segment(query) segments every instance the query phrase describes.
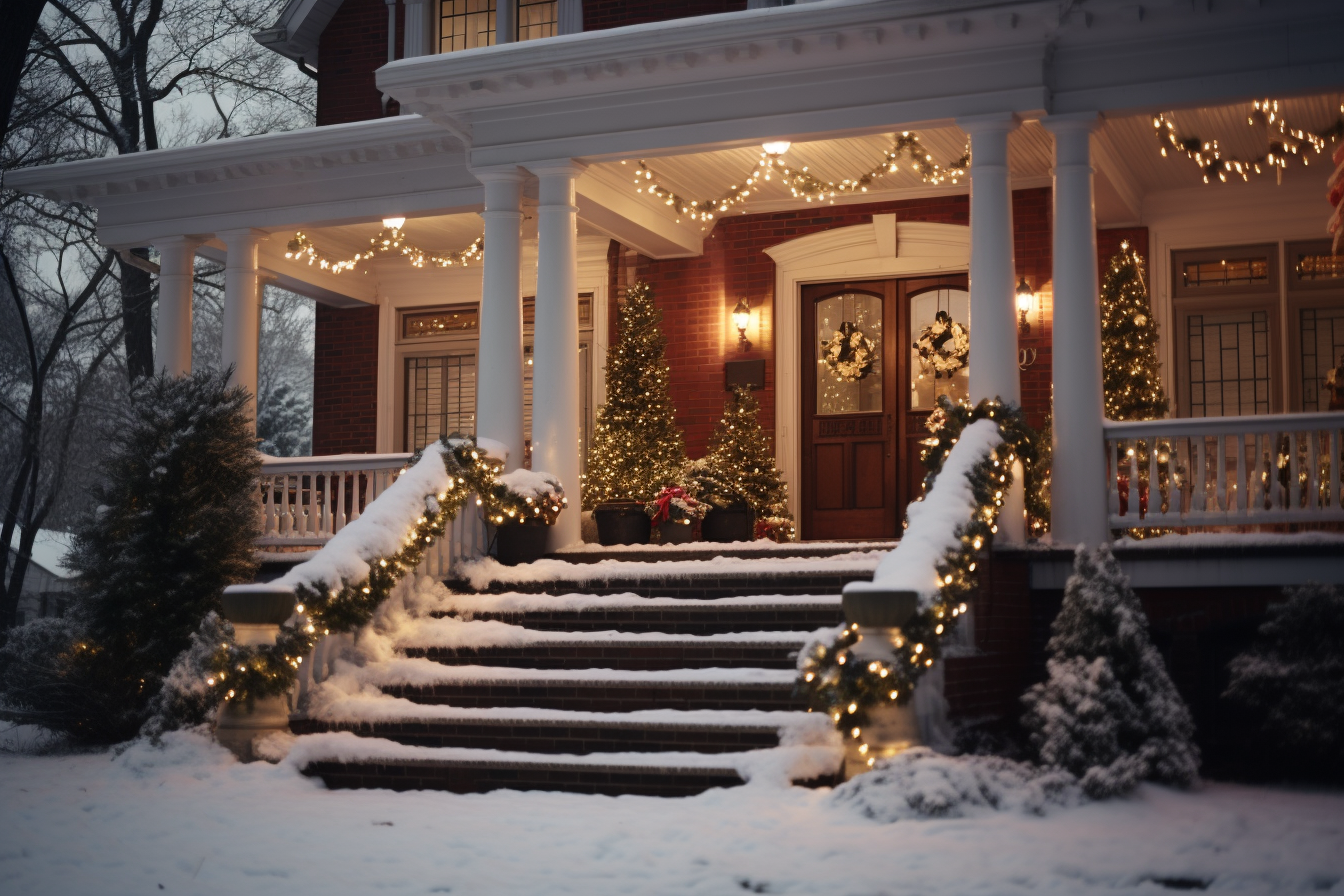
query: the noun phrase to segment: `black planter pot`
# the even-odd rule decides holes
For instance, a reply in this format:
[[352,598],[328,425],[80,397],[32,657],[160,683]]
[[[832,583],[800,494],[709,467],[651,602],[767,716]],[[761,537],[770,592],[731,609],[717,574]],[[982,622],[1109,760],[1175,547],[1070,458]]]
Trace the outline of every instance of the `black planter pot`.
[[664,544],[680,544],[689,543],[695,540],[694,522],[689,520],[680,521],[668,519],[659,524],[660,541]]
[[496,527],[495,532],[496,558],[501,564],[511,566],[533,562],[541,558],[546,553],[546,543],[549,526],[541,523],[526,522]]
[[707,514],[701,524],[702,538],[707,541],[718,542],[751,541],[754,536],[754,512],[745,503],[724,508],[714,506]]
[[605,546],[624,544],[645,544],[649,542],[651,531],[651,521],[646,512],[642,503],[632,501],[601,503],[594,508],[593,516],[598,528],[599,542]]

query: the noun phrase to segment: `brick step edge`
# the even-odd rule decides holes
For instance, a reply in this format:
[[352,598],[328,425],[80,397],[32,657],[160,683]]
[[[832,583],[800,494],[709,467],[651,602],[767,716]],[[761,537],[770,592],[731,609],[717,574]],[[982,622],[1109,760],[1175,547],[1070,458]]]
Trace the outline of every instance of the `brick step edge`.
[[521,750],[543,754],[581,755],[608,752],[686,752],[719,753],[772,748],[780,745],[779,726],[756,724],[720,725],[673,723],[631,723],[627,721],[580,721],[495,719],[485,720],[379,721],[296,719],[291,721],[290,730],[297,735],[346,731],[360,736],[375,737],[406,745],[436,748],[455,747],[494,750]]
[[794,684],[744,683],[739,684],[610,682],[561,681],[553,683],[540,682],[521,684],[502,682],[473,684],[453,683],[415,686],[384,685],[380,688],[386,694],[420,704],[447,705],[463,708],[499,707],[553,709],[599,712],[623,712],[646,709],[755,709],[807,711],[806,700],[794,694]]
[[[841,624],[844,614],[838,606],[799,611],[783,609],[686,609],[661,607],[581,610],[542,610],[473,612],[469,618],[480,621],[498,621],[539,631],[559,631],[588,632],[613,630],[633,633],[654,632],[669,634],[731,634],[752,631],[809,631]],[[437,618],[458,618],[456,611],[435,611],[431,615]]]
[[404,648],[405,656],[425,658],[444,665],[485,665],[537,669],[568,669],[605,668],[629,671],[663,671],[686,668],[793,668],[802,645],[795,643],[746,646],[740,643],[720,646],[690,644],[682,646],[669,643],[642,645],[595,643],[590,645],[548,644],[471,648]]
[[452,591],[463,593],[589,594],[594,595],[633,594],[645,597],[670,597],[690,600],[767,594],[798,595],[839,594],[845,584],[855,581],[871,581],[872,570],[864,571],[825,573],[793,573],[728,575],[716,574],[637,578],[602,578],[567,580],[560,579],[520,582],[490,582],[485,588],[475,588],[466,579],[446,578],[443,583]]
[[[691,796],[713,788],[739,786],[746,783],[735,770],[684,769],[635,767],[625,770],[620,767],[564,766],[526,763],[382,762],[345,762],[311,761],[301,769],[304,775],[321,777],[329,789],[381,788],[397,791],[434,790],[462,793],[480,793],[501,789],[558,791],[606,795]],[[799,786],[835,786],[841,779],[838,773],[793,783]]]

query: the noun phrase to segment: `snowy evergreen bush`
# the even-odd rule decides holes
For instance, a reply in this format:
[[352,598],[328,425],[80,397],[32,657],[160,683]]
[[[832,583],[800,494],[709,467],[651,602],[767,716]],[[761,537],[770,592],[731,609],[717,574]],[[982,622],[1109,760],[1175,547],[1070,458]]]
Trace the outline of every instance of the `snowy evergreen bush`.
[[1196,780],[1200,755],[1193,741],[1194,726],[1188,710],[1171,682],[1162,659],[1151,642],[1144,611],[1108,546],[1091,553],[1080,545],[1059,614],[1053,622],[1048,646],[1047,681],[1032,687],[1023,698],[1027,709],[1023,722],[1041,763],[1066,770],[1080,778],[1084,791],[1094,799],[1130,792],[1143,779],[1187,787]]
[[[77,528],[75,544],[65,563],[77,574],[77,591],[63,635],[49,629],[17,629],[6,648],[3,700],[26,721],[36,721],[86,742],[115,742],[134,736],[151,713],[151,704],[179,654],[188,647],[206,615],[218,610],[224,586],[253,580],[253,543],[258,531],[253,492],[260,462],[246,412],[247,391],[227,386],[227,374],[198,373],[188,377],[157,376],[136,384],[128,411],[112,428],[100,482],[89,499],[91,511]],[[17,661],[40,650],[52,658],[47,666],[21,674]]]
[[312,403],[310,397],[301,393],[286,383],[282,383],[268,395],[263,395],[258,404],[256,425],[260,451],[271,456],[290,457],[306,455],[311,447],[312,417]]
[[1261,741],[1307,775],[1339,778],[1338,759],[1344,752],[1344,592],[1333,586],[1313,584],[1285,590],[1286,602],[1270,606],[1267,620],[1259,629],[1257,640],[1249,650],[1234,659],[1230,665],[1231,679],[1225,695],[1249,710]]

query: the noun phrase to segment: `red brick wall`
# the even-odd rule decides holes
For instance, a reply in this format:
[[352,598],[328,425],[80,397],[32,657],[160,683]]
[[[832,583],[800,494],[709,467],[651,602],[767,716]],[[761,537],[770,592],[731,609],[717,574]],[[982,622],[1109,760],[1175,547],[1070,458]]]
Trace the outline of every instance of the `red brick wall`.
[[601,30],[615,27],[733,11],[744,10],[747,6],[746,0],[586,0],[583,4],[583,26],[585,31]]
[[[384,0],[344,0],[319,39],[318,84],[316,122],[318,126],[382,118],[381,96],[375,84],[374,71],[387,63],[387,7]],[[398,5],[397,47],[399,57],[402,44],[404,7]],[[389,114],[397,114],[396,102],[389,105]]]
[[318,304],[316,311],[314,376],[313,455],[349,453],[372,453],[376,451],[376,425],[379,310],[376,306],[348,309],[336,309]]

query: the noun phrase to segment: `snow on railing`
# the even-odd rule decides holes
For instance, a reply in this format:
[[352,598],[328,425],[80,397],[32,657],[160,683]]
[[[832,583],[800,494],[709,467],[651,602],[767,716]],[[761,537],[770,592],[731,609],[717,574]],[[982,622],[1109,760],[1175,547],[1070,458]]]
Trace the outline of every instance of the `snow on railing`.
[[399,454],[355,454],[286,458],[263,456],[262,469],[258,482],[261,535],[256,542],[260,546],[322,545],[351,521],[357,520],[371,502],[386,489],[411,455]]
[[[435,464],[417,472],[412,490],[398,489],[387,494],[392,506],[374,505],[406,468],[410,454],[388,455],[341,455],[315,458],[265,459],[261,476],[262,512],[265,525],[259,545],[319,544],[323,547],[276,583],[355,580],[368,573],[358,568],[376,554],[389,552],[388,532],[397,543],[406,524],[423,511],[424,496],[441,491],[446,473]],[[395,597],[410,589],[421,575],[443,580],[456,562],[484,555],[488,546],[484,521],[473,493],[464,500],[456,517],[448,522],[442,536],[429,542],[415,571],[400,578],[392,593]],[[298,669],[294,706],[301,708],[308,693],[330,675],[335,662],[353,642],[353,634],[339,633],[322,637]],[[335,535],[367,514],[363,533],[353,529],[339,539]]]
[[1341,493],[1344,440],[1344,412],[1230,417],[1178,418],[1136,422],[1104,422],[1108,468],[1109,522],[1115,528],[1183,527],[1344,521],[1344,497]]

